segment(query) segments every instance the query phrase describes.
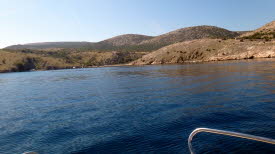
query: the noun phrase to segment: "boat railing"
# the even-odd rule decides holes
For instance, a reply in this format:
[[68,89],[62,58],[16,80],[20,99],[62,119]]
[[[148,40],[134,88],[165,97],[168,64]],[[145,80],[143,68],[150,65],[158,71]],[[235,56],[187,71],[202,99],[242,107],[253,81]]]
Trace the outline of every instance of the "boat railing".
[[192,132],[189,136],[188,140],[188,144],[189,150],[191,154],[195,154],[195,152],[193,150],[192,143],[191,143],[194,136],[199,133],[202,132],[218,134],[223,135],[236,137],[241,138],[257,141],[271,144],[275,144],[275,140],[273,139],[252,135],[241,133],[229,131],[215,129],[205,128],[198,128],[193,131]]
[[[275,145],[275,140],[273,139],[252,135],[241,133],[229,131],[215,129],[205,128],[198,128],[194,130],[193,130],[189,136],[188,140],[188,144],[189,150],[191,154],[195,154],[192,147],[192,140],[195,135],[201,132],[211,133],[223,135],[236,137],[241,138],[257,141],[266,143],[273,144]],[[26,152],[22,154],[38,154],[35,152]]]

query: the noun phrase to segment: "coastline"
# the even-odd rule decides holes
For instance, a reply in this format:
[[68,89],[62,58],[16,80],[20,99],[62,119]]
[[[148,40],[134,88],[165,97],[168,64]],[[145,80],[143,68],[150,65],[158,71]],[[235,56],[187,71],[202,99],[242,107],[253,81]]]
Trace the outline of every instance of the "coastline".
[[[271,60],[275,60],[275,57],[255,57],[253,58],[241,58],[243,59],[227,58],[229,59],[224,58],[218,59],[220,58],[209,60],[198,60],[186,61],[182,63],[167,63],[161,64],[161,63],[143,64],[133,64],[129,63],[125,64],[104,65],[100,66],[79,67],[71,67],[52,69],[42,69],[26,71],[19,71],[22,72],[31,72],[42,71],[59,70],[65,70],[69,69],[69,70],[87,68],[96,68],[113,67],[118,67],[127,66],[132,67],[141,66],[158,65],[174,65],[195,64],[208,63],[225,62],[229,62],[248,61],[252,62],[254,61]],[[0,74],[7,73],[16,73],[16,71],[11,71],[11,70],[9,71],[0,71]]]

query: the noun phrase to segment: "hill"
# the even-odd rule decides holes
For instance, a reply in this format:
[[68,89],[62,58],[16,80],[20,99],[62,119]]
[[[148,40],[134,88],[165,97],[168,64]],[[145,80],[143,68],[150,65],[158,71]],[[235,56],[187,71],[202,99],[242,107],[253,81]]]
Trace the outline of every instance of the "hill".
[[273,21],[255,30],[244,34],[240,36],[240,38],[245,39],[265,39],[267,41],[273,39],[275,39],[275,21]]
[[223,60],[251,59],[256,58],[275,57],[274,21],[254,31],[240,32],[234,32],[221,28],[213,26],[198,26],[179,29],[156,37],[134,34],[129,34],[117,36],[109,39],[94,43],[90,42],[55,42],[33,43],[22,45],[18,45],[10,46],[3,50],[0,50],[0,72],[21,71],[28,71],[34,69],[42,70],[68,68],[90,67],[107,65],[126,64],[135,65],[158,64],[183,63],[188,62],[216,61]]
[[239,33],[230,31],[225,29],[213,26],[195,26],[193,27],[189,27],[176,30],[159,36],[153,38],[149,40],[144,40],[146,41],[141,42],[141,44],[156,44],[167,45],[179,42],[197,39],[210,38],[233,38],[239,36]]
[[74,64],[67,63],[64,59],[45,56],[27,53],[17,53],[0,50],[0,72],[11,72],[24,71],[28,71],[34,69],[44,70],[53,69],[70,68],[74,66]]
[[143,41],[148,40],[154,38],[151,36],[142,35],[134,34],[126,34],[124,35],[120,35],[103,41],[99,42],[99,43],[111,46],[118,46],[133,45],[137,45]]
[[228,40],[214,39],[201,39],[199,40],[187,41],[167,46],[146,55],[139,59],[135,61],[130,63],[130,65],[138,65],[161,64],[171,64],[175,63],[196,62],[210,61],[231,60],[245,59],[262,58],[270,58],[275,57],[275,41],[266,42],[260,41],[241,41],[232,39]]
[[121,64],[128,63],[141,57],[146,53],[138,52],[131,52],[133,53],[125,52],[115,52],[117,51],[109,52],[98,52],[94,51],[80,52],[75,52],[71,51],[64,53],[66,51],[34,51],[28,52],[10,51],[0,50],[0,72],[17,72],[35,70],[41,70],[64,69],[70,68],[93,67],[97,66],[110,65]]
[[[242,35],[236,38],[239,39],[227,39],[229,40],[221,39],[198,39],[191,41],[187,41],[166,46],[160,49],[146,55],[130,64],[135,65],[158,64],[180,63],[189,62],[213,61],[224,60],[250,59],[255,58],[267,58],[275,57],[275,40],[274,42],[275,34],[275,20],[259,28],[254,31],[242,32],[234,32]],[[211,27],[205,27],[203,28],[217,29],[213,32],[219,32],[219,28]],[[230,35],[231,33],[227,31],[228,37],[233,37],[234,34]],[[221,35],[224,36],[225,34]]]
[[31,43],[20,45],[15,45],[9,46],[3,49],[15,50],[30,49],[36,50],[41,49],[54,49],[59,48],[72,49],[79,48],[88,47],[93,45],[93,43],[89,42],[41,42],[39,43]]
[[206,38],[232,38],[236,37],[240,35],[238,32],[234,32],[221,28],[213,26],[195,26],[193,27],[183,28],[161,35],[155,37],[143,35],[133,34],[127,34],[118,36],[98,42],[94,43],[90,42],[52,42],[36,43],[32,43],[21,45],[15,45],[9,46],[3,49],[11,50],[34,49],[32,50],[48,49],[46,50],[53,49],[79,49],[87,51],[87,50],[108,51],[126,51],[135,52],[140,51],[142,52],[147,51],[151,51],[156,50],[164,46],[179,42],[190,40]]

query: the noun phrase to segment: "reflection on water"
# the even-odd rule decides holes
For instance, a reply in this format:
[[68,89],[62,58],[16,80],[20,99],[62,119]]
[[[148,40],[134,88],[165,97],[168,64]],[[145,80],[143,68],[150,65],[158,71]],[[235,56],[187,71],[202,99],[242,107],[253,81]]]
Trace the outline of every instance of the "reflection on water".
[[[275,107],[275,59],[255,61],[238,61],[177,65],[160,65],[137,67],[114,67],[66,70],[35,72],[0,74],[0,153],[21,153],[25,151],[36,151],[42,153],[150,153],[154,152],[161,153],[188,153],[187,140],[189,133],[197,127],[205,127],[229,130],[267,137],[275,138],[274,123],[275,117],[274,113]],[[200,134],[194,138],[194,147],[198,153],[274,153],[275,146],[235,138],[205,134]]]

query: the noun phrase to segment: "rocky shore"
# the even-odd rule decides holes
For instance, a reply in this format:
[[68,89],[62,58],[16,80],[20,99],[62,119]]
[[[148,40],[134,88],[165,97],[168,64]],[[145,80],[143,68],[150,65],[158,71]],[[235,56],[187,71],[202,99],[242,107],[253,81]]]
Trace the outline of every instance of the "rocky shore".
[[262,58],[271,58],[275,57],[275,41],[268,41],[268,42],[256,40],[238,40],[232,39],[228,40],[214,39],[203,39],[199,40],[196,40],[178,43],[165,47],[146,55],[139,59],[135,61],[130,63],[130,65],[139,65],[162,64],[170,64],[190,62],[202,62],[212,61],[235,60],[247,59]]

